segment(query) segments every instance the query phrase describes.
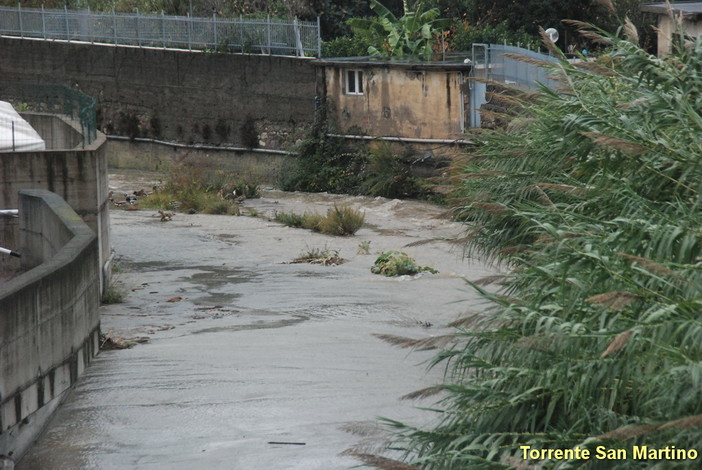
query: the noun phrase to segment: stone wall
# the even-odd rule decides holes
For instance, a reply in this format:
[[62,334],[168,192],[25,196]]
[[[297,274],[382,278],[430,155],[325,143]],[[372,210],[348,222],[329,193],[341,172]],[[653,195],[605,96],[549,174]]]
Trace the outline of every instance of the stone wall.
[[22,262],[26,272],[0,286],[0,455],[5,454],[16,460],[20,459],[41,430],[66,393],[99,349],[99,321],[98,308],[100,303],[99,248],[97,236],[58,195],[43,190],[27,190],[21,192],[19,201]]
[[191,143],[227,143],[237,146],[250,142],[270,148],[285,149],[313,118],[317,88],[324,85],[311,60],[303,58],[238,54],[224,54],[201,52],[69,43],[58,41],[46,41],[0,38],[0,96],[17,96],[19,87],[29,82],[62,84],[77,88],[96,99],[98,106],[98,127],[106,133],[136,137],[147,137]]

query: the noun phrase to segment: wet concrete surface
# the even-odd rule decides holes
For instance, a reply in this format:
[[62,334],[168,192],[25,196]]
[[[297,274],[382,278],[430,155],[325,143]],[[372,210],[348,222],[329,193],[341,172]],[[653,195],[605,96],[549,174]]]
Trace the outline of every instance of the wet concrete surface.
[[[461,245],[450,241],[462,236],[463,227],[442,216],[443,209],[418,202],[264,191],[262,199],[245,201],[242,212],[254,208],[260,217],[177,214],[171,222],[163,222],[150,211],[112,211],[112,237],[118,268],[116,280],[126,292],[125,303],[101,307],[102,331],[116,338],[150,338],[130,349],[101,351],[34,447],[16,468],[20,470],[59,469],[274,469],[327,470],[351,468],[361,462],[340,453],[353,446],[382,447],[382,441],[360,442],[364,439],[343,429],[353,426],[376,428],[378,415],[421,425],[436,417],[417,408],[433,402],[400,401],[400,396],[441,381],[441,369],[427,371],[426,362],[436,352],[399,349],[380,340],[373,334],[388,334],[419,338],[441,335],[451,331],[445,325],[484,303],[463,282],[494,274],[494,270],[463,257]],[[345,203],[365,211],[367,223],[354,237],[333,237],[286,227],[268,220],[277,211],[324,212],[335,203]],[[399,248],[440,273],[387,279],[369,272],[378,252]],[[288,263],[311,248],[337,249],[348,262],[335,266]],[[358,254],[361,241],[370,241],[370,255]]]

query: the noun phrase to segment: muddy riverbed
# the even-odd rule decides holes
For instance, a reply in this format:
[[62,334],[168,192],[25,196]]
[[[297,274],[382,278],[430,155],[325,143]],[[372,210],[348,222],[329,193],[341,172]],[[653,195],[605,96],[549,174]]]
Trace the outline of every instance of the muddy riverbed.
[[[263,198],[243,202],[242,213],[258,213],[258,217],[177,214],[167,223],[150,210],[112,210],[112,242],[116,255],[115,281],[125,293],[124,303],[101,307],[101,327],[111,337],[145,340],[129,349],[101,351],[19,469],[274,469],[327,470],[351,468],[361,462],[341,452],[353,447],[374,450],[383,444],[373,437],[378,415],[422,425],[436,417],[417,408],[433,403],[400,400],[403,395],[441,381],[441,369],[427,371],[426,362],[436,351],[409,352],[382,341],[377,334],[425,338],[449,333],[448,323],[484,303],[463,282],[494,274],[494,270],[463,256],[462,245],[455,241],[463,236],[463,227],[446,219],[442,208],[417,202],[263,190]],[[353,237],[332,237],[283,226],[268,219],[277,211],[324,212],[335,204],[348,204],[365,212],[366,225]],[[369,271],[379,251],[402,250],[440,273],[386,279]],[[332,266],[290,263],[293,259],[313,249],[337,250],[346,263]],[[148,181],[122,174],[113,176],[112,184],[119,190],[149,189]],[[363,428],[372,439],[348,431]]]

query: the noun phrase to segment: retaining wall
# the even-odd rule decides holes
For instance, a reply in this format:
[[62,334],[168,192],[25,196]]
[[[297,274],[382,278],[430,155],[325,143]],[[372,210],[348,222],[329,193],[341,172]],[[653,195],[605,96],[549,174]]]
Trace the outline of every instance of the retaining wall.
[[292,157],[283,153],[271,153],[249,149],[233,150],[222,148],[208,148],[184,146],[168,143],[121,140],[109,138],[105,150],[109,167],[146,170],[167,173],[175,163],[180,162],[186,159],[190,162],[199,162],[198,166],[204,169],[215,169],[238,173],[243,180],[260,184],[275,185],[278,181],[287,159]]
[[251,140],[269,148],[284,148],[313,120],[318,85],[323,87],[324,78],[318,79],[318,73],[311,60],[303,58],[239,54],[223,54],[202,52],[87,44],[12,38],[0,38],[0,95],[13,95],[20,84],[33,83],[58,83],[77,88],[96,99],[98,106],[98,125],[105,133],[137,137],[149,137],[191,143],[230,143],[236,146],[250,147]]
[[[0,208],[7,209],[17,208],[19,191],[25,189],[45,189],[56,193],[66,201],[92,230],[97,234],[100,248],[98,261],[108,275],[106,266],[110,258],[108,185],[107,162],[104,145],[106,138],[100,132],[94,141],[83,149],[82,140],[75,141],[75,125],[71,120],[61,116],[26,113],[22,116],[29,121],[42,136],[49,135],[56,137],[55,142],[71,147],[44,151],[12,152],[0,153]],[[16,250],[19,244],[16,219],[1,219],[0,224],[1,246]],[[0,272],[14,271],[19,267],[15,259],[3,255],[0,259]],[[101,271],[101,280],[105,279]]]
[[99,320],[98,309],[100,301],[99,261],[99,248],[97,236],[59,195],[43,190],[23,190],[19,195],[20,223],[20,246],[23,266],[27,271],[15,278],[0,285],[0,452],[18,461],[41,430],[66,393],[99,349]]

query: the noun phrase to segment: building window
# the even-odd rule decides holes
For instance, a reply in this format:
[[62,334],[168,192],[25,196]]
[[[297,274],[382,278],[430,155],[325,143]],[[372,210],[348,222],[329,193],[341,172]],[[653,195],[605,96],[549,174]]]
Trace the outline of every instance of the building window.
[[346,94],[363,95],[363,71],[359,70],[346,70]]

